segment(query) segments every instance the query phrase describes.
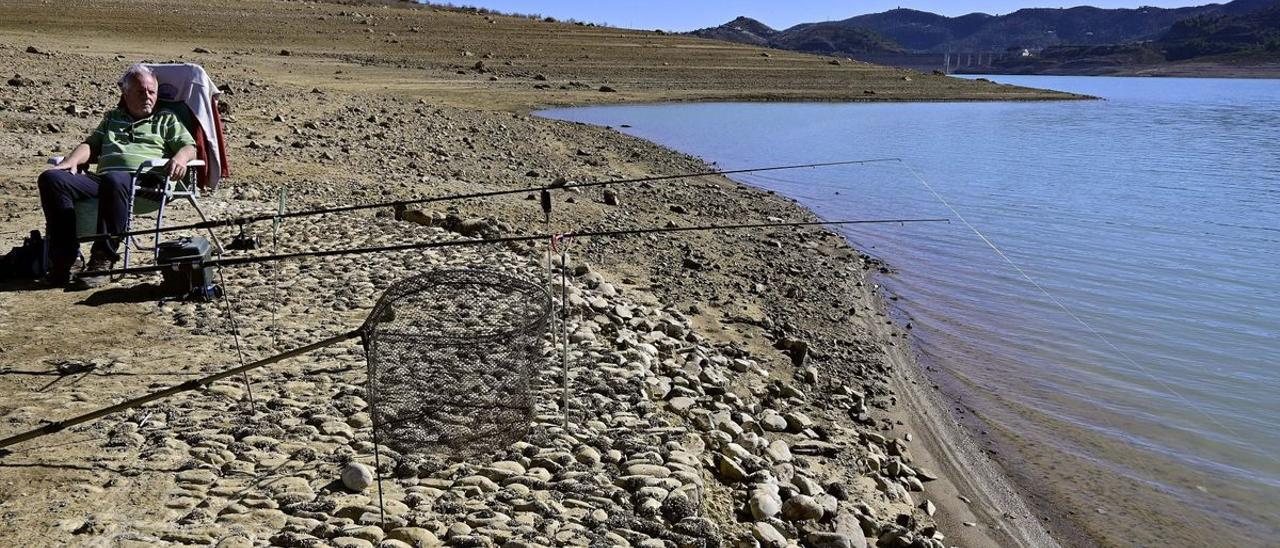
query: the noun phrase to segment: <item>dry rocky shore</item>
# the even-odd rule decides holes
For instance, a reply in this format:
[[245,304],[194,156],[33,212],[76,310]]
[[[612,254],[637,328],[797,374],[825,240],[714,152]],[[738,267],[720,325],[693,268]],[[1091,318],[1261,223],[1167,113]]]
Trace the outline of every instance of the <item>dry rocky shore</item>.
[[[546,243],[384,253],[224,268],[226,300],[207,303],[158,302],[150,277],[131,278],[94,293],[67,293],[14,284],[0,286],[0,433],[6,435],[234,365],[299,346],[357,327],[387,285],[421,271],[460,266],[493,269],[535,280],[567,276],[572,400],[569,429],[561,426],[559,361],[549,337],[539,368],[537,417],[530,437],[498,453],[464,460],[382,453],[386,523],[378,512],[363,349],[350,342],[254,372],[249,385],[233,380],[15,447],[0,458],[0,537],[6,545],[429,546],[938,546],[1006,544],[1014,530],[1035,522],[1021,506],[971,507],[959,481],[931,471],[910,411],[897,404],[905,375],[889,358],[906,340],[881,310],[869,276],[883,266],[849,248],[840,236],[817,227],[571,240],[568,264],[545,264]],[[406,91],[376,79],[385,66],[317,59],[303,68],[275,52],[196,56],[223,89],[234,177],[205,203],[215,218],[272,210],[282,189],[292,209],[708,169],[701,161],[601,128],[543,120],[520,112],[469,108],[458,87],[443,91],[443,103],[422,90]],[[533,195],[444,203],[397,213],[389,209],[288,220],[266,253],[554,232],[813,218],[788,201],[716,176],[555,193],[554,216],[546,223]],[[6,81],[0,96],[0,244],[6,249],[41,222],[34,182],[45,157],[68,150],[114,102],[114,78],[135,56],[128,38],[101,52],[79,53],[8,27],[0,46]],[[525,92],[497,92],[513,104],[531,103]],[[350,7],[320,4],[329,18],[353,12]],[[274,240],[266,223],[254,228],[265,242]],[[359,90],[344,75],[365,70]],[[191,211],[178,207],[175,222],[192,219]]]

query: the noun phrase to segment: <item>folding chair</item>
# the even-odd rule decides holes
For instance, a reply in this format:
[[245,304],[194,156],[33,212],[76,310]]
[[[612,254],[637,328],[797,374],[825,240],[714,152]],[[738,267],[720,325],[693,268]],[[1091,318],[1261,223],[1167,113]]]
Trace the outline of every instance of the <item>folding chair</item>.
[[[198,201],[203,191],[212,192],[229,172],[224,135],[217,103],[220,92],[200,65],[186,63],[171,64],[148,64],[159,84],[156,110],[165,109],[177,114],[196,142],[197,158],[188,163],[188,173],[182,180],[171,181],[159,174],[162,184],[153,186],[143,185],[149,175],[163,168],[168,159],[158,158],[144,161],[134,173],[130,206],[131,213],[125,231],[132,232],[134,215],[156,214],[156,229],[151,247],[145,247],[130,235],[124,243],[123,268],[129,268],[132,248],[157,254],[167,204],[173,200],[184,199],[192,204],[202,220],[208,220]],[[88,199],[75,202],[77,237],[84,237],[96,233],[98,199]],[[221,253],[223,248],[211,228],[209,232],[217,253]],[[48,163],[57,164],[63,157],[52,157]],[[78,170],[87,171],[87,163]]]

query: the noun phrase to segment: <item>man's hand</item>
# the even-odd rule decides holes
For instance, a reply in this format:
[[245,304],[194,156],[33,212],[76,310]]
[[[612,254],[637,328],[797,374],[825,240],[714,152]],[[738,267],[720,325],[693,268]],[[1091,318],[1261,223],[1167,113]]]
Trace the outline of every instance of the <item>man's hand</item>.
[[165,167],[166,174],[169,180],[177,181],[186,175],[187,171],[187,164],[196,157],[196,150],[193,146],[187,145],[178,151],[168,162]]
[[175,181],[182,179],[185,175],[187,171],[187,160],[182,158],[174,157],[169,160],[164,168],[168,179]]
[[52,169],[69,171],[74,174],[76,169],[77,169],[78,165],[73,162],[69,162],[67,159],[63,159],[62,161],[52,166]]
[[53,166],[52,169],[63,170],[69,171],[74,174],[81,165],[88,163],[91,156],[91,147],[86,143],[81,143],[75,147],[71,153],[64,157],[62,161]]

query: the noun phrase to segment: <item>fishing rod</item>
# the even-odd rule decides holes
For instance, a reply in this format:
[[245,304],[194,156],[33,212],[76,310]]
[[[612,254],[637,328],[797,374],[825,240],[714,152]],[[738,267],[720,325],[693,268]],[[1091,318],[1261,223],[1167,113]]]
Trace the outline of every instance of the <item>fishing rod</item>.
[[[298,258],[313,258],[357,254],[424,249],[473,246],[480,245],[537,241],[555,238],[606,237],[698,231],[727,230],[813,226],[870,224],[951,222],[949,218],[904,218],[900,219],[889,219],[752,223],[632,229],[623,230],[552,233],[484,239],[454,240],[434,242],[420,242],[383,246],[296,252],[255,256],[223,258],[204,261],[190,267],[201,268],[244,265]],[[80,277],[126,275],[174,270],[175,265],[169,264],[110,270],[80,272]]]
[[[115,233],[100,233],[77,238],[81,242],[87,242],[106,237],[117,238],[163,233],[184,230],[195,230],[237,226],[264,221],[387,207],[399,208],[418,204],[492,197],[532,192],[548,192],[552,190],[576,189],[617,184],[629,184],[662,181],[703,176],[728,175],[759,172],[854,165],[895,161],[902,161],[898,158],[879,158],[873,159],[839,161],[729,170],[712,170],[679,174],[565,184],[552,184],[538,187],[489,191],[472,193],[332,207],[292,212],[280,212],[220,220],[208,220],[191,224],[170,226],[162,228]],[[543,209],[550,210],[549,196],[544,196]]]
[[183,392],[197,389],[210,383],[303,354],[360,336],[360,331],[352,331],[301,347],[270,357],[209,376],[184,382],[169,388],[62,421],[53,422],[36,429],[0,440],[0,449],[32,439],[55,433],[70,427],[121,411],[133,408]]

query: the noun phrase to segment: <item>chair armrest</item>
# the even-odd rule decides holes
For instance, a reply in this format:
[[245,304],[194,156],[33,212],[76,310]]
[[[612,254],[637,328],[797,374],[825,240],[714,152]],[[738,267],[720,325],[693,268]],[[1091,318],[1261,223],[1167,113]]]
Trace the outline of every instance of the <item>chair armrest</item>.
[[[173,181],[165,178],[163,189],[154,189],[162,192],[165,200],[171,199],[176,195],[200,195],[200,190],[195,180],[196,174],[194,169],[188,169],[186,176],[180,181]],[[154,158],[145,161],[137,168],[136,177],[167,165],[169,158]],[[206,165],[204,160],[194,159],[187,163],[187,168],[198,168]]]
[[[155,168],[164,166],[168,163],[169,159],[165,158],[155,158],[144,161],[139,168],[142,171],[148,171]],[[205,165],[204,160],[193,159],[187,163],[187,167],[200,167]]]
[[140,173],[149,171],[158,167],[161,167],[167,164],[168,159],[162,158],[155,158],[146,160],[140,164],[138,170]]

